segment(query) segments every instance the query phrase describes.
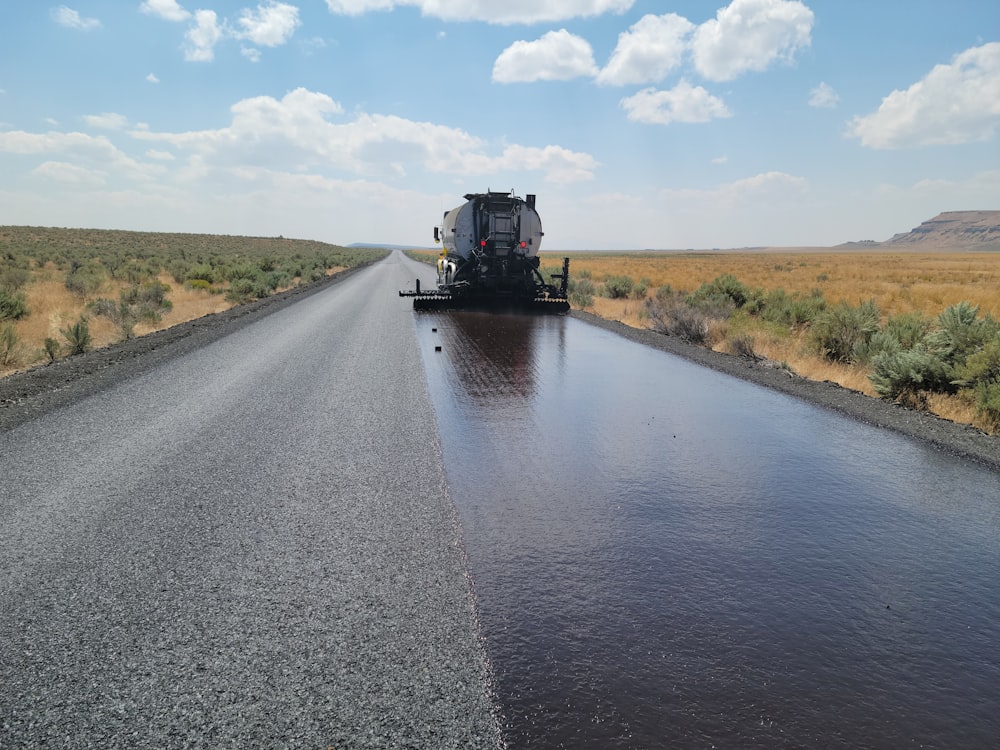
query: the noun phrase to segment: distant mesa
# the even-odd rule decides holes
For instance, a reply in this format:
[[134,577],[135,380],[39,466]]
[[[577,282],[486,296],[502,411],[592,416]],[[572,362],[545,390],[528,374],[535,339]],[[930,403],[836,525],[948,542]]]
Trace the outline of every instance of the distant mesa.
[[895,235],[880,245],[885,249],[918,249],[922,251],[945,250],[961,250],[1000,251],[1000,210],[984,211],[961,211],[943,212],[908,232]]

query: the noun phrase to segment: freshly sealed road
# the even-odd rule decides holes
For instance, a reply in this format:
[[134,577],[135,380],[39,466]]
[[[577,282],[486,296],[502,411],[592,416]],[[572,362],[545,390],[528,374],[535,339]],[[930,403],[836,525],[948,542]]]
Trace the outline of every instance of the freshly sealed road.
[[500,742],[455,513],[448,491],[409,302],[396,297],[396,289],[413,284],[414,266],[399,255],[164,364],[0,433],[0,748],[353,747],[456,748],[497,747]]

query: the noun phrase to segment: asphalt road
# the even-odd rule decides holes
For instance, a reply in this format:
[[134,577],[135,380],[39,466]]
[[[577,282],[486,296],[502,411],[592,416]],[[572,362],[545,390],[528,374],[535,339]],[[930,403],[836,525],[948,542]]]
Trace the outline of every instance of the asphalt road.
[[0,747],[115,748],[366,748],[496,748],[501,744],[455,510],[449,496],[409,302],[396,296],[396,289],[412,285],[414,264],[395,252],[387,261],[196,348],[0,432]]

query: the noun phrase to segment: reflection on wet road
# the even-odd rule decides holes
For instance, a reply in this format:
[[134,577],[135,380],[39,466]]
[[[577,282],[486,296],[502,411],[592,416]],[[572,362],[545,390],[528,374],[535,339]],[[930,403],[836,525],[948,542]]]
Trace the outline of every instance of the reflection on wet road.
[[426,313],[415,316],[453,497],[460,515],[479,602],[481,621],[512,748],[762,747],[995,747],[1000,743],[1000,477],[908,440],[635,344],[570,318],[464,313]]

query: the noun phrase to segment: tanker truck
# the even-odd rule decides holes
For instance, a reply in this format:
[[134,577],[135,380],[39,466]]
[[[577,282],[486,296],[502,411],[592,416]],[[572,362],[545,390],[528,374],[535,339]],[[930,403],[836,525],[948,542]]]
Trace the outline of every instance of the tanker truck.
[[422,290],[418,279],[414,290],[400,290],[400,297],[413,297],[414,310],[478,308],[508,308],[557,313],[568,311],[567,290],[569,275],[569,258],[563,258],[562,273],[550,274],[550,281],[546,281],[540,272],[539,251],[543,234],[540,218],[535,208],[535,195],[529,194],[523,199],[511,193],[488,192],[465,194],[465,204],[444,213],[442,223],[433,229],[435,242],[443,245],[437,264],[438,275],[436,288]]

